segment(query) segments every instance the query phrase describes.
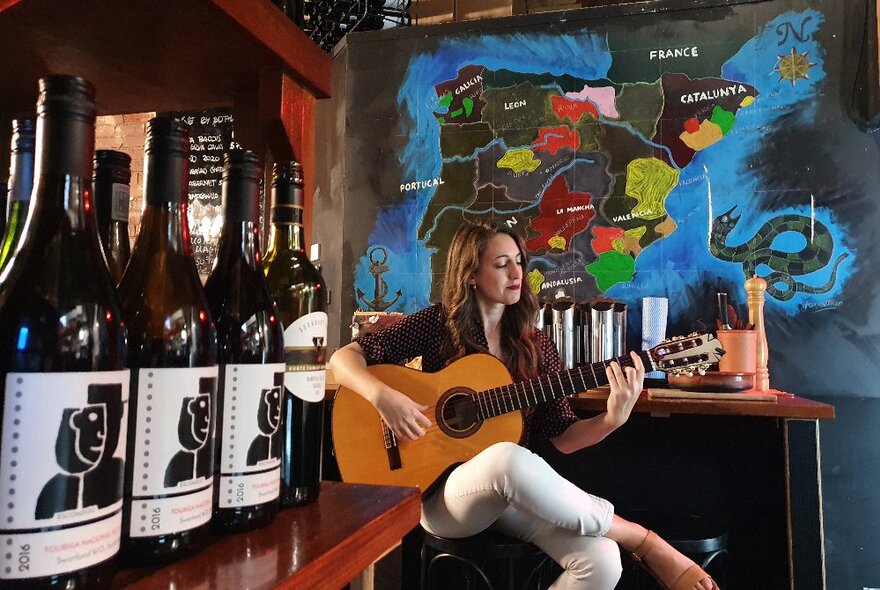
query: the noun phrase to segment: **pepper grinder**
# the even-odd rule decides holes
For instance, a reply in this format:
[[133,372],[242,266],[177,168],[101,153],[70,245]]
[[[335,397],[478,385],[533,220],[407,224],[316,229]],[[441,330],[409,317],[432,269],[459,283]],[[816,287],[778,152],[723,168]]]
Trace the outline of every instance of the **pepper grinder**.
[[745,281],[745,289],[747,293],[747,300],[749,323],[753,325],[756,333],[756,364],[755,389],[764,392],[770,390],[768,363],[769,354],[765,328],[764,317],[765,292],[768,285],[765,280],[756,275]]

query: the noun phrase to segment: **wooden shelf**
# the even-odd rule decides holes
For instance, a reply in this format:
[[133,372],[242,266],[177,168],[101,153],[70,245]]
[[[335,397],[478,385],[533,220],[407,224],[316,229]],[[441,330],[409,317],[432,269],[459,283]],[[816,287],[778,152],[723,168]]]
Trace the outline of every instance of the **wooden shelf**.
[[331,88],[331,64],[329,56],[319,48],[279,10],[267,0],[178,0],[156,1],[132,0],[0,0],[0,70],[3,78],[0,90],[0,113],[32,112],[35,103],[37,78],[51,73],[83,76],[96,86],[99,114],[198,109],[232,105],[241,93],[256,93],[261,81],[261,72],[272,71],[285,75],[315,98],[329,97]]
[[322,489],[317,501],[307,506],[282,510],[271,525],[255,531],[218,537],[202,552],[162,568],[121,570],[113,579],[114,590],[163,590],[195,588],[211,588],[217,590],[237,590],[242,588],[331,589],[343,587],[371,564],[400,542],[401,538],[419,523],[421,501],[418,489],[412,488],[322,482]]

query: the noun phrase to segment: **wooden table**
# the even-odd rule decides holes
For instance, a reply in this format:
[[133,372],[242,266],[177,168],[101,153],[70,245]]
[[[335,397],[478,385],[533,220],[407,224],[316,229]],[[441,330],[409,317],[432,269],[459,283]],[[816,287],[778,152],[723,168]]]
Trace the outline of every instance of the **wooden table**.
[[201,553],[162,568],[121,570],[114,579],[114,588],[130,590],[228,590],[281,588],[301,590],[318,589],[333,590],[345,586],[401,541],[402,537],[419,523],[421,498],[417,488],[411,488],[323,482],[319,500],[307,506],[282,510],[272,524],[256,531],[217,537]]
[[[578,457],[568,457],[558,468],[575,474],[583,488],[606,496],[620,506],[646,506],[651,510],[689,511],[714,516],[729,526],[732,570],[729,574],[732,587],[814,589],[825,589],[824,544],[821,492],[819,419],[834,419],[834,406],[776,391],[776,401],[739,401],[692,399],[650,399],[643,392],[629,421],[615,434]],[[572,405],[578,414],[605,411],[607,391],[596,390],[572,398]]]

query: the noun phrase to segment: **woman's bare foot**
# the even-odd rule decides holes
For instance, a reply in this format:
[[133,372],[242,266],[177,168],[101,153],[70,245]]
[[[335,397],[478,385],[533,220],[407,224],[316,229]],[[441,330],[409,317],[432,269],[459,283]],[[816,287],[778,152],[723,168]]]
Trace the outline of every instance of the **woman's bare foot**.
[[[611,528],[605,535],[615,541],[626,550],[639,555],[649,569],[665,587],[678,589],[679,580],[683,581],[682,576],[691,568],[695,566],[693,561],[678,551],[662,538],[650,532],[640,525],[625,520],[615,516]],[[692,586],[685,586],[689,590],[717,590],[719,586],[707,575],[697,577]]]

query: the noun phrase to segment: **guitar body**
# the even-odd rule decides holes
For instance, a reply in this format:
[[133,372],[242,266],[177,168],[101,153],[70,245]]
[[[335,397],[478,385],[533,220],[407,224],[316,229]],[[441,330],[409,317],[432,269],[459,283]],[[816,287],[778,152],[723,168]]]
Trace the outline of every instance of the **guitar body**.
[[450,464],[466,461],[493,444],[506,441],[518,442],[524,429],[521,411],[506,413],[486,421],[466,424],[467,416],[456,415],[452,407],[476,392],[511,384],[512,379],[504,364],[491,355],[476,354],[463,357],[437,373],[427,373],[396,365],[374,365],[367,369],[383,382],[405,394],[418,403],[429,406],[425,413],[433,423],[426,435],[415,441],[399,442],[386,449],[387,435],[378,411],[356,392],[343,387],[338,391],[333,406],[331,427],[335,452],[342,478],[345,482],[419,487],[423,492]]

